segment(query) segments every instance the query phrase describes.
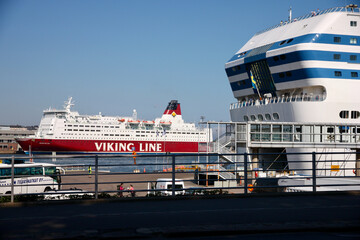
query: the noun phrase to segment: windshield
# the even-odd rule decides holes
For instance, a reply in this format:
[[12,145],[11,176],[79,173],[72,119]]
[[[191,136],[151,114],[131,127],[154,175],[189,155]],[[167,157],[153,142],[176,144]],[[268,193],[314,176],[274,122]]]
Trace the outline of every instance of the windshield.
[[49,175],[47,176],[54,175],[56,172],[56,167],[54,166],[47,167],[49,166],[45,167],[44,166],[45,174],[45,175]]
[[44,169],[44,175],[49,176],[55,180],[56,182],[61,183],[61,176],[59,170],[55,167],[57,166],[45,166]]
[[[180,184],[175,184],[175,190],[179,191],[180,190],[181,190],[183,186]],[[168,185],[167,189],[170,190],[172,190],[172,185]]]

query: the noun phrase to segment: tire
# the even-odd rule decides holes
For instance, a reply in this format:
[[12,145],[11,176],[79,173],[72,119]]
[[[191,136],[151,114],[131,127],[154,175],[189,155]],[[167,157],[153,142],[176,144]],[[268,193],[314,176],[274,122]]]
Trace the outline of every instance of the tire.
[[52,188],[50,187],[46,187],[44,190],[44,192],[47,192],[52,190]]

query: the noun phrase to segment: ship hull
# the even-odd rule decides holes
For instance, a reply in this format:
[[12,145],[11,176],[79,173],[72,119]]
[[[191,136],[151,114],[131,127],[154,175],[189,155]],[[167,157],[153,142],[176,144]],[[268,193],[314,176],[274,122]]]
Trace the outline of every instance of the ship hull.
[[110,140],[79,140],[57,139],[26,138],[22,139],[16,139],[25,152],[40,153],[49,153],[53,152],[62,153],[109,153],[113,154],[130,153],[136,152],[137,153],[191,153],[206,152],[206,143],[190,142],[157,141],[132,141]]

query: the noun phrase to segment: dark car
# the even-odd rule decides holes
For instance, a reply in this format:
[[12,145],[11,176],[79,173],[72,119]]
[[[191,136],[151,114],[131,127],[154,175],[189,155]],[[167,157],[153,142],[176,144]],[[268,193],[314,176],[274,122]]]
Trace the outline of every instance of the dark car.
[[277,178],[257,178],[254,184],[254,188],[252,192],[253,193],[260,193],[279,192],[283,192],[285,191],[285,187],[281,186],[280,187],[278,183],[279,179]]

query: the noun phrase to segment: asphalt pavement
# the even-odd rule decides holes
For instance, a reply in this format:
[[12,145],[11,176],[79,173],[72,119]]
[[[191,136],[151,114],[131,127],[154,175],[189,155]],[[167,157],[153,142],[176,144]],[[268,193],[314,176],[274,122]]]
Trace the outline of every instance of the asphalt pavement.
[[166,239],[170,238],[191,239],[221,239],[225,238],[240,239],[300,239],[316,237],[316,239],[360,239],[360,192],[312,193],[292,193],[276,195],[263,195],[257,194],[217,196],[210,197],[206,196],[165,198],[128,198],[113,200],[57,201],[30,203],[0,204],[0,239],[112,239],[147,238]]

